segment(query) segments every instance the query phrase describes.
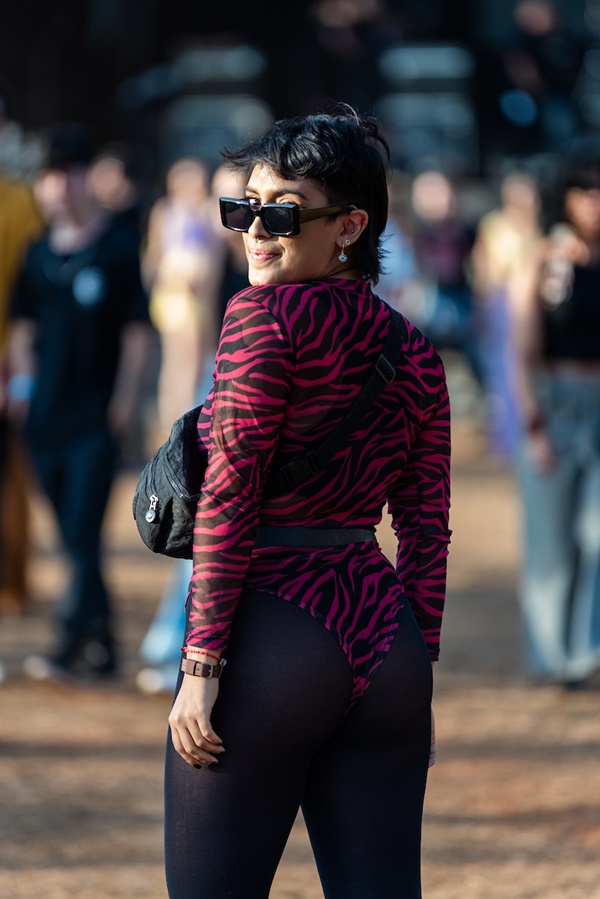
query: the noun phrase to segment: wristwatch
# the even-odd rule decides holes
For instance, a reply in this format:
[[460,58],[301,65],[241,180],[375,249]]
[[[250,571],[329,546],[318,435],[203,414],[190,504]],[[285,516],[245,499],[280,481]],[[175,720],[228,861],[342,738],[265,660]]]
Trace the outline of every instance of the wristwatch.
[[205,678],[220,678],[226,662],[223,658],[217,664],[206,663],[189,659],[182,659],[181,665],[181,669],[184,673]]

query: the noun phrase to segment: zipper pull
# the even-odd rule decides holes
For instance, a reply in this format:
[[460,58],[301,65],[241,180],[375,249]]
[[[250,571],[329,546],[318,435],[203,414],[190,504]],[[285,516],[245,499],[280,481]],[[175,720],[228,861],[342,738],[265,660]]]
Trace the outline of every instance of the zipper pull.
[[157,507],[159,499],[154,493],[150,497],[150,505],[148,510],[145,515],[145,519],[148,523],[152,523],[156,519],[157,513]]

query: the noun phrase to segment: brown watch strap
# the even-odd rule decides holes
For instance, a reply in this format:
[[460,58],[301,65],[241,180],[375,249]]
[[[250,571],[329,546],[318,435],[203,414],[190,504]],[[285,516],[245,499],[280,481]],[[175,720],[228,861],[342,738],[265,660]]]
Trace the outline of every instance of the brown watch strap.
[[205,678],[220,678],[224,667],[226,663],[223,659],[215,664],[206,663],[189,659],[182,659],[181,665],[181,669],[184,673]]

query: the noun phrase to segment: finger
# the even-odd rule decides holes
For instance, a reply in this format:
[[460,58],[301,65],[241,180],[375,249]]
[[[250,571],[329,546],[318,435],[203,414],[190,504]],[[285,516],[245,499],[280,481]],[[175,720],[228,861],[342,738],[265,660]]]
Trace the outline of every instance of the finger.
[[201,764],[207,765],[212,764],[218,764],[218,759],[209,751],[198,746],[192,737],[188,730],[175,727],[171,729],[172,737],[172,741],[175,749],[182,757],[187,762],[192,765]]
[[200,715],[196,722],[201,737],[209,743],[211,751],[216,751],[218,747],[222,746],[222,740],[216,733],[213,728],[209,717]]
[[207,739],[202,732],[198,722],[190,722],[189,730],[191,738],[197,747],[207,753],[217,756],[226,751],[222,743],[215,743]]
[[211,752],[223,752],[222,741],[212,728],[209,716],[200,714],[196,716],[178,713],[174,708],[169,717],[169,723],[172,729],[178,730],[183,740],[186,732],[190,733],[193,740],[196,745]]

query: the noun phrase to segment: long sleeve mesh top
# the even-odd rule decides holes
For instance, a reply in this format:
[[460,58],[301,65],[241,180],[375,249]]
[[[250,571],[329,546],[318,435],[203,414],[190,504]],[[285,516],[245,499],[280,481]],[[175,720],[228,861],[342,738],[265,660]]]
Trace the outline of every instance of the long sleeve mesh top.
[[[300,284],[252,287],[240,292],[229,303],[220,339],[213,385],[199,420],[199,440],[209,457],[195,523],[193,571],[188,599],[186,645],[225,653],[237,605],[246,587],[256,587],[299,605],[337,636],[355,672],[355,694],[360,696],[392,642],[397,611],[408,598],[433,661],[438,658],[441,621],[444,607],[449,528],[450,409],[442,362],[431,343],[409,323],[402,361],[396,367],[396,379],[385,387],[355,433],[326,469],[289,493],[272,496],[265,490],[270,472],[318,447],[343,418],[363,386],[383,346],[391,321],[389,307],[372,292],[368,281],[328,279]],[[395,569],[375,543],[313,548],[254,547],[257,524],[324,528],[377,526],[387,502],[399,544]]]

